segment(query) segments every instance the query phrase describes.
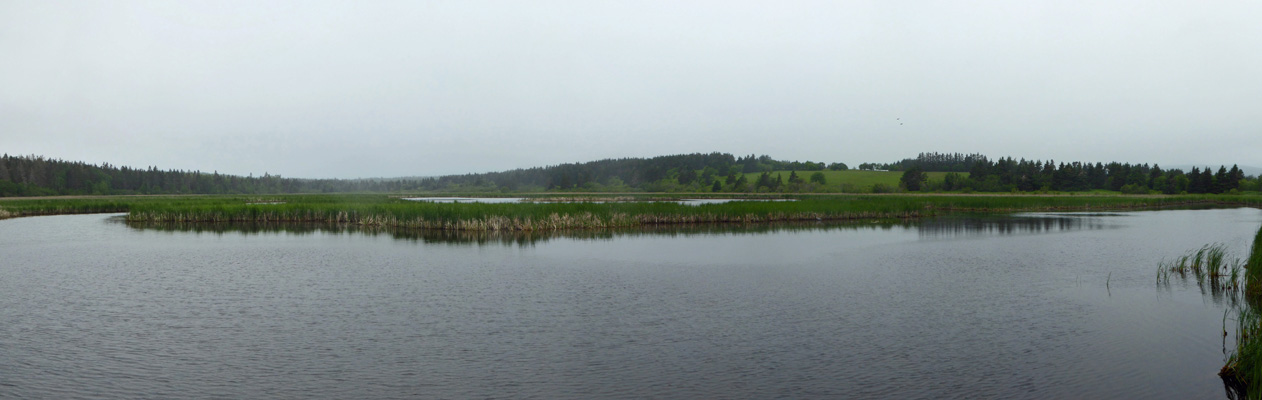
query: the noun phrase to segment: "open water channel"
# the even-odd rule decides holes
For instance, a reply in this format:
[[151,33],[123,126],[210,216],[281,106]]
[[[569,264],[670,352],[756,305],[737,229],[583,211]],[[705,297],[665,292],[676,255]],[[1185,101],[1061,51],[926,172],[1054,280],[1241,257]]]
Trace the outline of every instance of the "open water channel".
[[1262,221],[1262,212],[1253,208],[1112,213],[1027,214],[1009,217],[949,218],[890,225],[785,225],[753,229],[710,227],[502,238],[361,232],[318,228],[210,228],[130,226],[108,215],[35,217],[0,221],[0,398],[1073,398],[1213,398],[1226,396],[1217,372],[1224,360],[1224,305],[1185,283],[1159,289],[1155,283],[1157,262],[1216,241],[1243,255]]

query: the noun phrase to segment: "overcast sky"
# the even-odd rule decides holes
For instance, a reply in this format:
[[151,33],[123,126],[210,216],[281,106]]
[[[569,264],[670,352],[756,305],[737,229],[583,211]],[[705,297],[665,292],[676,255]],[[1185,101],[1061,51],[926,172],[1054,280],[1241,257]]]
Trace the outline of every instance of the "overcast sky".
[[737,154],[767,154],[778,159],[856,163],[893,161],[925,151],[969,152],[1036,159],[1262,165],[1262,1],[1058,1],[931,2],[549,1],[348,2],[182,1],[0,1],[0,152],[133,166],[306,177],[413,176],[492,171],[599,159],[716,151]]

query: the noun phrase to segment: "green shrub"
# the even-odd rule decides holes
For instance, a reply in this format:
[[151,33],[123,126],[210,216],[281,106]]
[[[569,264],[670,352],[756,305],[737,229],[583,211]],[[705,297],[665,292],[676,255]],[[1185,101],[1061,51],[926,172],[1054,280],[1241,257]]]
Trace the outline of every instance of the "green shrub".
[[1128,184],[1121,187],[1120,191],[1125,194],[1148,194],[1148,189],[1141,185],[1132,184]]

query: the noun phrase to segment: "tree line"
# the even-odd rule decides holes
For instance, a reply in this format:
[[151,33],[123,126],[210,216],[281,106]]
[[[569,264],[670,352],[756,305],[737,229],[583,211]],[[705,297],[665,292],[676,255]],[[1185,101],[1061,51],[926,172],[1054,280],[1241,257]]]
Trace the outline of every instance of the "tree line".
[[863,170],[873,170],[906,171],[913,167],[918,167],[925,171],[944,172],[968,172],[977,163],[986,163],[990,160],[982,154],[944,153],[929,152],[931,153],[921,153],[915,158],[909,158],[890,163],[865,163],[859,164],[858,169]]
[[712,152],[662,156],[647,158],[620,158],[487,173],[445,176],[420,182],[424,190],[449,190],[456,188],[471,191],[493,190],[508,191],[572,190],[577,191],[617,191],[640,190],[654,192],[739,190],[734,188],[758,187],[746,180],[741,182],[745,173],[769,173],[773,171],[800,171],[847,170],[846,164],[838,162],[827,164],[823,162],[777,160],[765,155],[734,156],[727,153]]
[[[163,194],[248,194],[433,191],[502,192],[555,190],[632,191],[712,191],[716,183],[725,182],[730,190],[742,174],[785,170],[814,171],[848,169],[844,163],[775,160],[765,155],[736,156],[718,152],[706,154],[699,153],[643,158],[622,158],[484,173],[422,178],[374,179],[297,179],[268,174],[258,177],[179,170],[162,170],[155,167],[135,168],[105,164],[99,165],[34,156],[13,156],[6,154],[0,157],[0,196]],[[746,182],[742,187],[755,188],[759,186]],[[767,181],[764,187],[782,187]],[[796,173],[789,180],[796,182]]]
[[417,181],[404,179],[382,180],[297,179],[268,174],[259,177],[177,170],[161,170],[155,167],[141,168],[103,164],[99,165],[33,156],[11,156],[7,154],[0,156],[0,196],[99,195],[152,194],[269,194],[292,193],[369,192],[387,192],[414,189],[420,185]]
[[[950,169],[942,169],[942,163],[911,164],[904,174],[903,185],[910,190],[917,185],[928,190],[964,190],[992,192],[1023,191],[1074,191],[1107,190],[1135,194],[1156,192],[1167,194],[1193,193],[1193,194],[1238,192],[1244,190],[1258,190],[1258,181],[1247,176],[1236,164],[1229,169],[1222,165],[1215,171],[1208,167],[1195,167],[1186,172],[1180,169],[1165,170],[1155,164],[1105,163],[1061,162],[1003,158],[993,162],[983,157],[972,157],[968,163],[967,176],[957,172],[961,164],[951,162]],[[950,171],[941,182],[917,184],[925,171]]]
[[[735,156],[716,152],[662,156],[649,158],[621,158],[485,173],[423,178],[370,179],[297,179],[268,174],[258,177],[192,171],[91,164],[40,157],[3,155],[0,159],[0,196],[155,194],[267,194],[294,193],[455,191],[460,192],[585,191],[711,192],[829,192],[842,190],[838,182],[827,183],[822,170],[848,170],[846,163],[777,160],[765,155]],[[1164,169],[1152,164],[1060,162],[1004,158],[993,161],[981,154],[943,153],[922,153],[915,158],[885,164],[863,163],[859,169],[883,169],[905,172],[900,184],[903,190],[1004,192],[1109,190],[1130,193],[1225,193],[1260,190],[1257,178],[1248,177],[1236,166],[1185,170]],[[879,184],[871,188],[845,188],[849,190],[888,192],[899,188]],[[928,181],[926,172],[948,172],[942,181]]]

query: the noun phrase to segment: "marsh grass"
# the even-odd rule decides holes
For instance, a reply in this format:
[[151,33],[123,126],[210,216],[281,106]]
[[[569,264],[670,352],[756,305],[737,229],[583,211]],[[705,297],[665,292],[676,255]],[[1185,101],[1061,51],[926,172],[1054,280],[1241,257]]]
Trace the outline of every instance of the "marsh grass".
[[1161,262],[1158,267],[1158,284],[1170,285],[1172,276],[1177,276],[1184,281],[1193,280],[1203,292],[1213,295],[1216,300],[1226,298],[1230,299],[1232,304],[1236,303],[1245,288],[1245,264],[1237,258],[1230,258],[1225,244],[1215,244],[1207,245],[1170,260]]
[[[342,196],[304,195],[269,198],[273,204],[250,204],[240,200],[210,199],[206,201],[147,202],[130,205],[127,220],[157,222],[318,222],[415,229],[461,230],[513,230],[532,231],[562,229],[604,229],[669,224],[722,223],[759,223],[779,221],[833,221],[879,219],[910,219],[953,213],[994,213],[1042,211],[1127,210],[1165,208],[1194,205],[1213,206],[1219,200],[1200,196],[1175,197],[1067,196],[925,196],[900,195],[878,196],[787,196],[798,201],[766,202],[735,202],[695,205],[645,201],[599,203],[582,201],[558,202],[539,198],[523,203],[427,203],[372,195]],[[653,200],[669,199],[657,196]]]
[[132,207],[127,218],[132,221],[173,222],[319,222],[416,229],[463,230],[515,230],[528,231],[566,229],[603,229],[665,224],[722,223],[754,223],[776,221],[849,220],[864,219],[906,219],[932,215],[915,202],[905,201],[896,202],[815,200],[792,202],[742,202],[696,205],[650,202],[616,203],[532,203],[510,204],[482,203],[431,203],[382,198],[340,202],[296,198],[280,204],[215,203],[188,205],[145,204]]
[[1252,244],[1251,252],[1244,262],[1244,284],[1246,288],[1243,302],[1236,309],[1236,347],[1229,355],[1227,362],[1219,374],[1224,380],[1226,386],[1241,398],[1262,399],[1262,311],[1262,275],[1262,229],[1259,229]]
[[[1262,198],[1251,196],[1046,196],[1024,195],[786,195],[778,197],[797,201],[732,202],[716,204],[690,205],[652,201],[707,197],[697,196],[634,195],[628,197],[638,201],[596,202],[597,197],[567,195],[559,201],[557,196],[526,196],[533,201],[521,203],[433,203],[410,201],[381,194],[339,194],[335,195],[216,196],[161,196],[31,199],[0,199],[0,206],[10,217],[38,215],[116,212],[126,212],[128,220],[140,222],[290,222],[341,223],[369,226],[421,229],[490,231],[507,230],[536,231],[562,229],[602,229],[672,224],[717,223],[761,223],[779,221],[832,221],[890,219],[910,219],[956,213],[1004,213],[1017,212],[1130,210],[1241,205],[1262,206]],[[748,199],[764,199],[768,196],[755,196]],[[722,197],[746,198],[729,194]]]

